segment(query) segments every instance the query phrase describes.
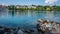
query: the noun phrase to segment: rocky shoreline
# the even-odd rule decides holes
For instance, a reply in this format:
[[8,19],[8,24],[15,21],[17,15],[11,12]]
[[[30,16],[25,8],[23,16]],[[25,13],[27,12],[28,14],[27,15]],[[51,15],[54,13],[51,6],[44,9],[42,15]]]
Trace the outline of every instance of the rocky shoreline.
[[[36,28],[29,29],[25,30],[27,29],[21,29],[20,27],[14,28],[7,27],[3,26],[0,26],[0,34],[60,34],[60,24],[56,22],[57,25],[57,29],[56,30],[48,31],[39,30],[38,26],[39,28],[38,24],[39,25],[38,23],[36,26]],[[39,24],[41,21],[42,20],[38,20]],[[43,21],[44,21],[44,20],[43,19]],[[52,22],[52,21],[51,20],[51,22]]]

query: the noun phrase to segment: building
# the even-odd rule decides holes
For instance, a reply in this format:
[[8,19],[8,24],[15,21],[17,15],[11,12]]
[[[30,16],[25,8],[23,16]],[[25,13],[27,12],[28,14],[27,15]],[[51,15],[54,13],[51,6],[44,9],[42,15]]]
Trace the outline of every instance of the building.
[[29,5],[28,8],[36,8],[36,6]]
[[19,8],[27,8],[27,6],[25,5],[17,5],[14,7]]
[[4,5],[0,5],[0,12],[2,10],[6,10],[7,8],[8,7]]
[[16,8],[36,8],[36,6],[28,5],[29,6],[25,5],[16,5]]

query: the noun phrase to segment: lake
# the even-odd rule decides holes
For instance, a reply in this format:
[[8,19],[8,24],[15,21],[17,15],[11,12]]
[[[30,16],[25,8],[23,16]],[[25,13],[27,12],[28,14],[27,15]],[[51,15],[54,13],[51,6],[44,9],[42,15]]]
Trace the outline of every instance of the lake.
[[33,11],[29,10],[25,11],[13,10],[7,10],[3,11],[4,10],[0,11],[0,26],[15,27],[28,28],[35,27],[36,23],[37,25],[37,20],[40,19],[47,19],[53,21],[60,22],[60,11]]

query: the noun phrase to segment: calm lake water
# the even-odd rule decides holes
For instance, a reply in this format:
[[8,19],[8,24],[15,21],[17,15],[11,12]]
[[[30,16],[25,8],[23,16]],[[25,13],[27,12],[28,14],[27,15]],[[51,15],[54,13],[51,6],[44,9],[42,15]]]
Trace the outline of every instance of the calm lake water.
[[17,11],[19,10],[13,11],[14,10],[5,11],[1,10],[3,11],[0,11],[0,26],[15,27],[20,26],[22,28],[29,28],[34,27],[37,23],[37,19],[48,19],[52,21],[55,21],[60,22],[60,11],[28,11],[30,10],[26,11]]

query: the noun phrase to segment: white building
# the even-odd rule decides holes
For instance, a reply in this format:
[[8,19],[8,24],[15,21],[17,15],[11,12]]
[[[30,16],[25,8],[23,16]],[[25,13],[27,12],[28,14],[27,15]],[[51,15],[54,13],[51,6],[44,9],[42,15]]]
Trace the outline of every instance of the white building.
[[36,6],[28,5],[29,6],[25,5],[16,5],[16,8],[36,8]]
[[28,8],[36,8],[36,6],[29,5]]

